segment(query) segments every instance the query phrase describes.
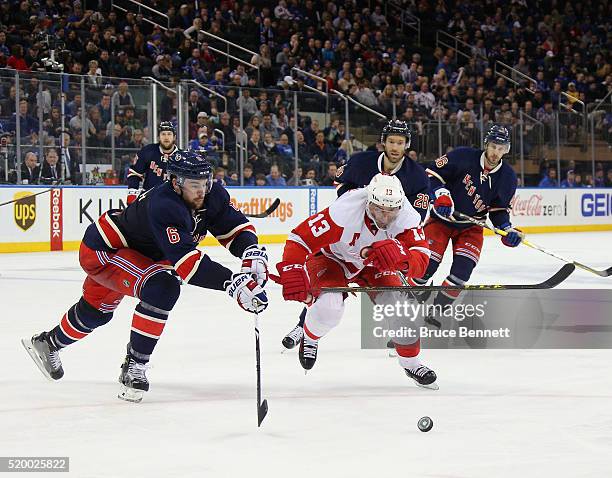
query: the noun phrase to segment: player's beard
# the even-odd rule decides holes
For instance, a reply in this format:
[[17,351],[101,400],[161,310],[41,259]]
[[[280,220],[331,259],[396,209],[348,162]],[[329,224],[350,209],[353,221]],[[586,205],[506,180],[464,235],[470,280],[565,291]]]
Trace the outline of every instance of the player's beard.
[[197,197],[191,200],[187,200],[184,198],[185,202],[189,208],[193,210],[197,210],[202,209],[204,202],[205,195],[201,197]]
[[174,146],[174,141],[172,140],[168,142],[167,145],[165,144],[160,141],[160,145],[162,149],[164,152],[168,152],[172,150]]

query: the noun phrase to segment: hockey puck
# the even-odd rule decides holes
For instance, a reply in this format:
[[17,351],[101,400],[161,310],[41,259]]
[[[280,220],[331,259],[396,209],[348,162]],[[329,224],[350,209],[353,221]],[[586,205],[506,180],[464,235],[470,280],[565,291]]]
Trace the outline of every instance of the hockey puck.
[[427,432],[431,430],[433,426],[433,422],[431,418],[426,416],[421,418],[420,418],[417,425],[420,431],[425,432]]

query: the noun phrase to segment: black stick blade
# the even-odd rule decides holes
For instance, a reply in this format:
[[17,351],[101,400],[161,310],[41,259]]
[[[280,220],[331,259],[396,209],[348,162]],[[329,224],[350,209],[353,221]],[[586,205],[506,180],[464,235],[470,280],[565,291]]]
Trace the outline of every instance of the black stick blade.
[[262,403],[258,406],[258,427],[260,427],[267,414],[268,410],[268,404],[266,399],[264,399]]
[[269,216],[277,209],[281,202],[279,198],[276,198],[272,203],[264,212],[256,214],[243,214],[247,217],[252,218],[265,218]]
[[547,288],[554,288],[570,276],[574,271],[576,267],[573,263],[569,263],[562,266],[560,270],[548,279],[541,284]]

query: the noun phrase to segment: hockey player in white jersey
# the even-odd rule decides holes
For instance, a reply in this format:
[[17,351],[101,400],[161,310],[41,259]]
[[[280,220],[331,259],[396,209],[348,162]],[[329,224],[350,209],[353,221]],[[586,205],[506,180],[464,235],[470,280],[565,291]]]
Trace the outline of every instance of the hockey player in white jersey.
[[[401,183],[395,176],[377,174],[366,188],[353,190],[341,196],[329,207],[313,215],[292,230],[285,245],[282,262],[276,265],[280,276],[275,278],[282,286],[283,298],[302,302],[309,306],[304,326],[304,339],[300,344],[299,359],[304,370],[310,370],[315,364],[320,339],[339,324],[343,314],[346,295],[340,292],[320,292],[321,287],[345,286],[351,283],[368,286],[402,286],[402,281],[396,272],[400,271],[406,277],[420,277],[426,269],[429,259],[429,248],[420,225],[421,217],[404,195]],[[395,341],[399,363],[417,384],[429,388],[435,388],[436,373],[419,362],[420,342],[418,337]],[[393,299],[383,296],[394,293],[384,292],[371,296],[375,303]]]

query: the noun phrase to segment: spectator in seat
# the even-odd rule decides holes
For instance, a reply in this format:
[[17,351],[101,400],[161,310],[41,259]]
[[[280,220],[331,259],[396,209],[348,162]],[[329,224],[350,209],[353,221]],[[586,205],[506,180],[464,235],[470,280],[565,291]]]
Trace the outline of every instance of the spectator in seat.
[[[545,188],[553,188],[558,186],[557,177],[557,169],[553,167],[550,167],[547,172],[547,176],[540,181],[538,187]],[[576,186],[574,187],[580,187],[576,184],[578,183],[577,179],[580,175],[579,174],[575,176],[575,180]],[[580,184],[582,181],[580,176],[580,178]]]
[[24,160],[21,166],[21,176],[23,184],[34,184],[38,181],[40,174],[40,167],[39,167],[36,155],[34,152],[28,152],[25,156]]
[[566,179],[564,179],[561,183],[561,187],[564,188],[572,188],[576,187],[575,184],[575,174],[574,170],[568,170],[566,174]]
[[334,186],[335,180],[336,182],[337,165],[334,163],[329,163],[328,165],[327,172],[325,178],[321,181],[321,185],[324,186]]
[[300,167],[298,167],[297,174],[296,176],[295,171],[294,169],[290,170],[292,175],[288,181],[287,179],[287,185],[290,186],[301,186],[302,184],[302,179],[303,169]]
[[24,57],[24,50],[22,45],[17,44],[12,47],[12,55],[8,58],[7,63],[7,67],[14,69],[18,71],[30,71],[30,68],[26,61]]
[[294,157],[293,148],[289,143],[289,139],[286,134],[282,134],[276,147],[278,152],[283,159],[288,160]]
[[258,186],[268,186],[266,176],[263,174],[257,174],[256,176],[255,185]]
[[344,139],[335,154],[333,160],[336,165],[344,165],[353,153],[353,147],[351,142],[345,139]]
[[11,124],[10,123],[8,131],[12,131],[16,132],[17,125],[17,121],[19,120],[20,126],[20,134],[22,138],[30,135],[34,132],[38,131],[38,121],[33,117],[29,115],[28,110],[28,104],[27,100],[23,99],[19,101],[19,114],[18,116],[13,112]]
[[306,173],[302,182],[304,185],[309,186],[318,186],[318,183],[316,179],[316,169],[313,167],[309,167],[306,171]]
[[255,177],[253,169],[253,166],[248,163],[244,165],[243,172],[243,178],[244,186],[248,186],[250,187],[255,186]]
[[270,174],[266,176],[267,185],[272,186],[286,186],[286,180],[282,176],[278,164],[275,163],[270,166]]
[[612,187],[612,168],[607,170],[605,182],[605,187]]
[[56,183],[60,181],[62,177],[62,170],[57,151],[52,148],[47,150],[42,167],[40,173],[40,182],[47,184]]
[[127,81],[121,81],[119,84],[117,93],[113,95],[113,99],[115,103],[116,110],[123,111],[127,106],[136,107],[132,96],[129,90]]
[[329,145],[325,141],[325,136],[323,132],[319,131],[316,136],[315,143],[311,146],[312,161],[329,162],[333,160],[334,154]]
[[594,187],[605,187],[604,171],[603,168],[596,170],[594,180]]

